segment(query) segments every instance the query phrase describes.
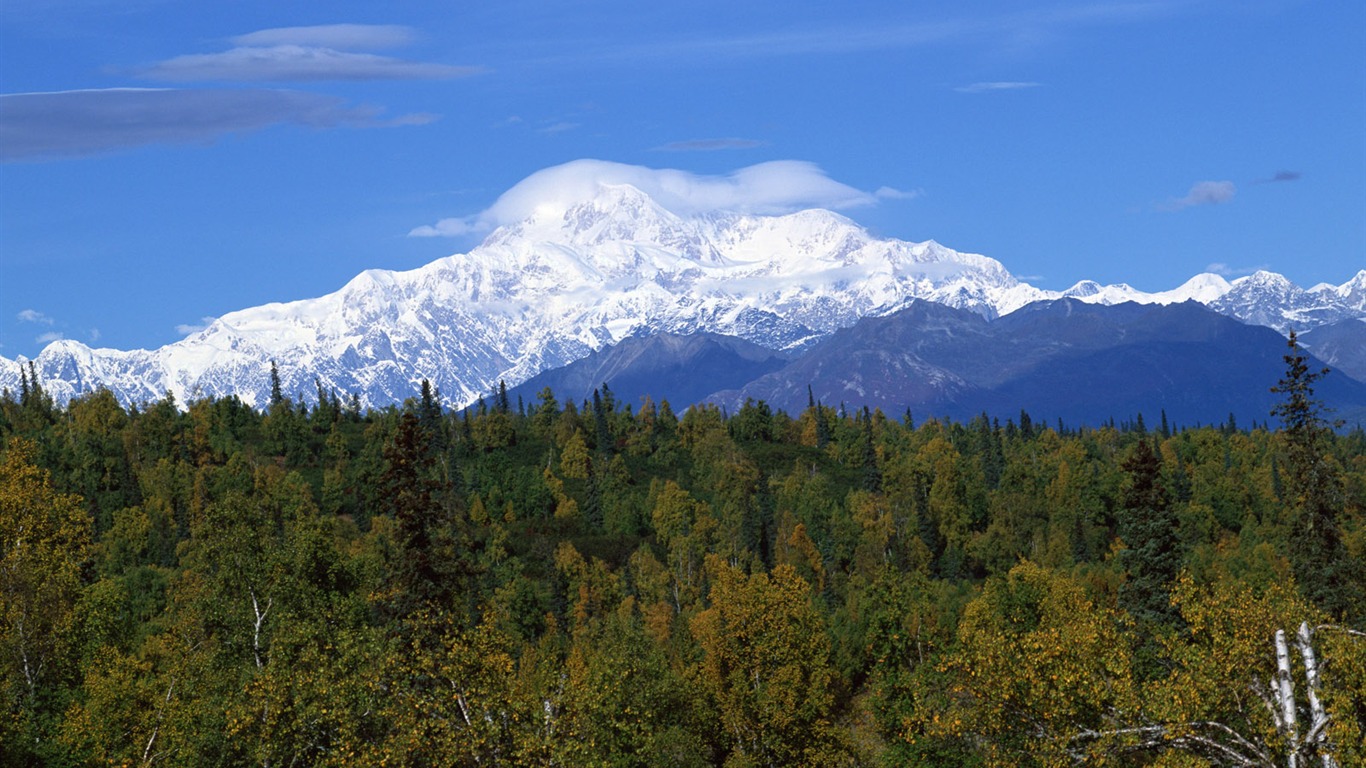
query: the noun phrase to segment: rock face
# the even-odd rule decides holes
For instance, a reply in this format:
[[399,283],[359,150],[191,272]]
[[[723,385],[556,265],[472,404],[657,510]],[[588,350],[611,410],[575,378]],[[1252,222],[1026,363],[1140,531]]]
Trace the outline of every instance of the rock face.
[[[366,270],[330,296],[245,309],[222,316],[198,333],[156,350],[92,349],[73,341],[54,342],[35,359],[43,386],[60,402],[104,386],[129,404],[154,400],[171,391],[179,401],[232,394],[255,406],[268,401],[270,361],[276,362],[286,394],[313,401],[316,386],[358,396],[365,406],[383,406],[413,396],[423,378],[433,381],[449,405],[466,405],[505,381],[510,387],[629,337],[709,332],[737,337],[772,350],[797,352],[862,318],[888,315],[920,298],[993,319],[1038,300],[1062,297],[1016,280],[998,261],[938,245],[876,238],[838,213],[815,209],[782,216],[722,215],[678,216],[631,185],[601,185],[582,200],[539,207],[527,220],[495,230],[480,246],[407,272]],[[1196,299],[1243,320],[1282,329],[1366,316],[1365,271],[1341,287],[1321,286],[1306,292],[1266,272],[1229,283],[1215,275],[1200,275],[1174,291],[1147,294],[1125,287],[1080,283],[1065,294],[1093,303],[1167,303]],[[0,358],[0,387],[19,390],[19,365]]]

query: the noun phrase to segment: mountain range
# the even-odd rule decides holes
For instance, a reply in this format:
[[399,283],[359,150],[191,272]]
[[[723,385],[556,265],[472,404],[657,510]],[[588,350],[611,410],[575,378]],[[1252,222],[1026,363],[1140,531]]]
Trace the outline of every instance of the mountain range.
[[[540,206],[526,220],[496,229],[477,247],[409,271],[368,270],[328,296],[234,311],[182,340],[155,350],[93,349],[69,339],[51,343],[34,361],[44,388],[60,402],[104,386],[128,403],[156,400],[171,392],[180,400],[234,394],[253,406],[268,402],[271,362],[276,363],[286,394],[312,400],[316,385],[360,398],[366,406],[384,406],[414,395],[422,379],[431,380],[449,405],[466,405],[504,382],[514,386],[629,340],[653,338],[703,356],[710,344],[735,352],[743,340],[747,363],[723,378],[698,379],[688,397],[732,389],[743,392],[859,323],[940,305],[958,311],[956,323],[980,322],[991,329],[1042,301],[1068,300],[1057,306],[1166,305],[1191,301],[1250,325],[1306,331],[1305,345],[1321,343],[1343,372],[1366,371],[1360,331],[1366,324],[1366,269],[1341,286],[1321,285],[1306,290],[1273,273],[1261,272],[1231,281],[1215,274],[1199,274],[1174,290],[1156,293],[1084,281],[1062,292],[1042,290],[1015,278],[999,261],[939,245],[877,238],[840,214],[817,209],[779,216],[736,214],[677,215],[630,185],[601,185],[583,200]],[[985,386],[965,373],[925,360],[904,360],[886,376],[928,375],[944,393]],[[0,358],[0,387],[20,388],[20,364]]]
[[[510,398],[534,403],[543,386],[574,402],[590,400],[593,390],[608,382],[618,402],[639,404],[645,396],[675,404],[708,401],[734,412],[748,401],[761,401],[795,415],[814,399],[832,407],[872,407],[894,416],[948,417],[964,421],[982,413],[1006,421],[1026,410],[1033,418],[1094,425],[1146,416],[1154,427],[1163,416],[1173,425],[1264,422],[1278,399],[1269,389],[1284,373],[1288,342],[1271,328],[1243,324],[1194,301],[1168,305],[1125,303],[1105,306],[1064,298],[1037,302],[995,319],[928,301],[917,301],[890,315],[864,318],[794,355],[785,356],[736,339],[709,334],[631,338],[508,390]],[[1366,423],[1366,383],[1335,374],[1318,381],[1315,395],[1337,416],[1352,424]]]

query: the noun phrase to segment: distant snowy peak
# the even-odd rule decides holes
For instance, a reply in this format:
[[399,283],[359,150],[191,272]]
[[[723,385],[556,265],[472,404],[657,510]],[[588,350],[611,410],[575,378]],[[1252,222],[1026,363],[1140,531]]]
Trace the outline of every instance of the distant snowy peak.
[[[1259,270],[1253,274],[1234,280],[1230,290],[1209,305],[1216,310],[1235,317],[1247,323],[1272,327],[1284,334],[1292,330],[1301,331],[1361,315],[1362,309],[1349,304],[1342,297],[1352,295],[1353,280],[1336,290],[1328,291],[1306,291],[1279,274]],[[1362,278],[1360,273],[1354,281]]]
[[1082,301],[1111,305],[1130,301],[1142,304],[1168,304],[1192,301],[1208,304],[1231,290],[1231,284],[1221,276],[1210,273],[1203,273],[1192,278],[1176,289],[1160,292],[1143,292],[1124,283],[1105,285],[1089,280],[1083,280],[1066,290],[1053,296],[1057,298],[1074,298]]
[[1351,280],[1339,286],[1329,288],[1343,304],[1349,307],[1366,313],[1366,269],[1359,271]]

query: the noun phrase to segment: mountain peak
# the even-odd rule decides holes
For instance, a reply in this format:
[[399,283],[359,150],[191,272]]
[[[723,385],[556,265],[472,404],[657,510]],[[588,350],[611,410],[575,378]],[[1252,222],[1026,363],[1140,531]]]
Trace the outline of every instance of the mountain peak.
[[1236,288],[1261,287],[1273,288],[1279,290],[1288,290],[1298,288],[1294,284],[1281,274],[1263,270],[1259,270],[1249,275],[1234,280],[1232,286]]
[[1101,292],[1103,287],[1097,282],[1093,280],[1086,279],[1078,282],[1071,287],[1062,292],[1063,297],[1083,298],[1097,295]]

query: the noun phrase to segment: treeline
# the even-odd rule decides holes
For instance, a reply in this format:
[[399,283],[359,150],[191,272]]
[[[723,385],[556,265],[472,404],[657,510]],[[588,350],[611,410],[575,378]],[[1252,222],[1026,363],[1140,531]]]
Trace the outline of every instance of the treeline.
[[1329,753],[1338,765],[1366,764],[1366,520],[1366,435],[1331,431],[1312,401],[1312,374],[1288,372],[1282,430],[1106,428],[1063,429],[1017,420],[949,423],[817,405],[791,416],[752,401],[730,416],[704,405],[676,414],[667,403],[618,403],[606,385],[585,402],[510,403],[504,389],[468,411],[448,411],[428,385],[402,406],[368,411],[322,390],[311,407],[277,393],[263,412],[230,397],[125,408],[104,391],[55,407],[35,379],[0,399],[1,762],[7,765],[555,765],[580,766],[993,765],[1306,765]]

